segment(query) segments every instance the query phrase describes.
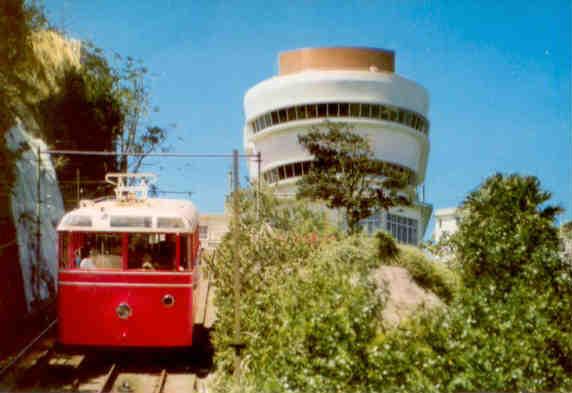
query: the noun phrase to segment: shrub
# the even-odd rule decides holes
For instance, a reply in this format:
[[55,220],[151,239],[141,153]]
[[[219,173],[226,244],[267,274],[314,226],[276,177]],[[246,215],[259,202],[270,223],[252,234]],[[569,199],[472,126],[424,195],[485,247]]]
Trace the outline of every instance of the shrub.
[[397,256],[391,259],[382,259],[382,263],[403,267],[410,273],[414,281],[420,286],[434,293],[444,301],[450,303],[458,292],[460,287],[460,281],[458,274],[439,262],[434,262],[428,259],[426,255],[416,247],[403,245],[400,245],[396,247],[398,251]]
[[[272,210],[262,209],[262,224],[250,220],[252,210],[247,206],[241,221],[241,243],[240,256],[243,284],[241,296],[242,336],[246,346],[243,352],[243,365],[246,379],[256,387],[255,391],[297,391],[304,392],[341,391],[351,387],[355,391],[365,391],[367,383],[367,347],[376,334],[381,303],[375,284],[370,280],[369,271],[378,264],[374,244],[369,238],[361,236],[348,237],[339,241],[333,232],[322,224],[323,217],[294,204],[289,207]],[[232,370],[233,350],[232,268],[229,237],[222,242],[212,267],[217,287],[217,325],[213,335],[217,364],[223,372]],[[273,203],[269,196],[265,196],[267,202]]]
[[398,328],[379,337],[370,348],[369,361],[372,366],[371,383],[378,386],[380,391],[564,391],[572,390],[572,343],[571,326],[572,282],[569,268],[558,259],[556,236],[553,219],[558,209],[546,204],[551,194],[541,190],[538,180],[531,177],[495,175],[485,181],[480,188],[469,195],[463,205],[467,214],[453,240],[465,285],[446,310],[435,310],[428,314],[418,315]]
[[388,233],[384,231],[378,231],[375,235],[377,246],[378,251],[377,252],[378,258],[382,261],[394,259],[396,258],[399,252],[395,239]]

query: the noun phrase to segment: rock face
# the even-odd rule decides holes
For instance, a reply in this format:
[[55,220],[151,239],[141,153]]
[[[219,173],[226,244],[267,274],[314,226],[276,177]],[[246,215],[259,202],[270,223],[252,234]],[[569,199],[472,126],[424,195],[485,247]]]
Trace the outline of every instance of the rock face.
[[389,327],[395,327],[402,321],[410,316],[417,310],[421,308],[430,308],[440,307],[445,304],[434,294],[417,285],[409,273],[405,268],[392,266],[382,266],[375,270],[373,276],[378,287],[384,289],[387,295],[386,303],[382,315],[384,323]]
[[48,156],[41,154],[38,161],[38,150],[43,151],[47,150],[47,146],[41,139],[32,137],[25,129],[20,119],[16,117],[16,124],[5,135],[6,148],[17,156],[15,163],[15,178],[10,199],[12,219],[16,230],[16,239],[26,307],[29,312],[33,301],[42,301],[55,294],[55,283],[57,271],[57,236],[55,228],[63,213],[63,203],[54,168]]
[[[33,310],[34,306],[55,295],[57,264],[57,239],[55,227],[63,213],[63,205],[55,171],[49,156],[43,154],[38,162],[38,149],[47,151],[39,106],[43,100],[59,92],[60,84],[66,71],[80,67],[80,43],[50,31],[36,32],[31,37],[35,61],[33,66],[14,70],[10,80],[15,83],[5,86],[4,97],[9,112],[2,115],[7,119],[8,127],[0,130],[1,179],[0,185],[0,260],[4,272],[0,276],[0,325],[9,329],[11,324],[16,324],[19,318]],[[38,184],[38,172],[41,178]]]

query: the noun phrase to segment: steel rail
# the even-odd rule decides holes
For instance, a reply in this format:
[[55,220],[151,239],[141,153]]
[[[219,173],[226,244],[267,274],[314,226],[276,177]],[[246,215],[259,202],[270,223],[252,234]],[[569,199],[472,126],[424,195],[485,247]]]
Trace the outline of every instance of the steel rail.
[[20,361],[23,356],[53,327],[57,323],[57,319],[53,320],[49,326],[44,329],[41,333],[28,344],[19,352],[15,356],[9,363],[0,370],[0,377],[6,374],[8,370],[12,368],[16,363]]
[[111,391],[112,388],[116,378],[118,374],[118,369],[117,364],[113,364],[107,373],[103,383],[100,389],[99,389],[97,393],[105,393]]
[[167,372],[164,368],[161,372],[158,383],[153,391],[153,393],[160,393],[163,391],[165,384],[167,376]]

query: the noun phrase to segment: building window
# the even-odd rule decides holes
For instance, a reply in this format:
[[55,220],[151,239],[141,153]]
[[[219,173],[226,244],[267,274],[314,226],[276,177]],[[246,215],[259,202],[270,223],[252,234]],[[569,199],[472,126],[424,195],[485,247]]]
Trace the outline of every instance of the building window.
[[352,103],[354,104],[350,104],[350,116],[355,117],[359,117],[360,113],[360,104],[358,103]]
[[[298,162],[282,165],[266,171],[263,173],[262,178],[266,183],[275,183],[286,179],[303,176],[308,173],[312,162],[310,161],[304,161],[302,162]],[[408,179],[409,184],[415,184],[415,174],[412,170],[390,162],[384,162],[385,169],[388,173],[395,172],[404,173]]]
[[359,118],[367,118],[394,122],[405,125],[427,135],[429,127],[428,122],[424,117],[413,112],[405,109],[390,106],[365,103],[319,103],[316,104],[293,106],[274,111],[260,116],[250,122],[250,126],[254,133],[257,133],[276,124],[310,118],[343,117],[349,116]]
[[327,104],[328,106],[328,116],[333,117],[337,117],[338,115],[338,110],[339,104],[335,103],[331,103],[333,104]]
[[361,221],[360,220],[360,224],[367,234],[371,235],[377,231],[382,228],[383,223],[382,218],[382,213],[377,213],[373,215]]
[[417,244],[417,235],[418,221],[414,219],[409,218],[400,216],[395,214],[388,214],[386,228],[396,239],[399,243],[413,244],[413,245]]
[[208,237],[208,226],[206,225],[199,225],[199,239],[207,239]]

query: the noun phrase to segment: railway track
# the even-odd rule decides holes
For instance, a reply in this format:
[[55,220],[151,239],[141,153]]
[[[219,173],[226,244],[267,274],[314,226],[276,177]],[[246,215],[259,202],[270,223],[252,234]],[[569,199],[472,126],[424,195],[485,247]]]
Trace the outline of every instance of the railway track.
[[[35,339],[33,343],[27,346],[11,364],[0,371],[0,392],[69,392],[104,393],[179,393],[208,392],[207,382],[212,366],[212,349],[208,343],[188,350],[97,350],[77,348],[73,349],[57,347],[52,330]],[[202,339],[208,341],[208,330],[204,329]]]
[[54,321],[0,369],[0,392],[69,392],[104,393],[181,393],[208,392],[207,381],[213,366],[213,350],[209,337],[209,330],[215,318],[212,290],[207,279],[201,281],[197,289],[198,303],[193,341],[193,348],[184,350],[97,350],[82,348],[62,348],[56,344],[56,321]]

